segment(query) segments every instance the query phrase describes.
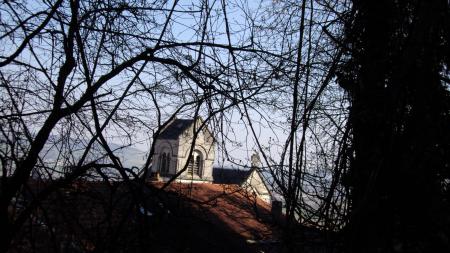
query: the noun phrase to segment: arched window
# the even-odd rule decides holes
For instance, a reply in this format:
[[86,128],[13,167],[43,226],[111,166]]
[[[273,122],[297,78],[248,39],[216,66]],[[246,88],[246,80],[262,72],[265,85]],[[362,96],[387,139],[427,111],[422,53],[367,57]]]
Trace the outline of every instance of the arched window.
[[169,173],[170,163],[170,154],[165,152],[159,156],[159,171],[161,174],[162,175],[167,175]]
[[201,154],[199,151],[195,150],[192,154],[189,162],[188,169],[188,175],[195,175],[201,177],[202,175],[203,163],[203,159]]

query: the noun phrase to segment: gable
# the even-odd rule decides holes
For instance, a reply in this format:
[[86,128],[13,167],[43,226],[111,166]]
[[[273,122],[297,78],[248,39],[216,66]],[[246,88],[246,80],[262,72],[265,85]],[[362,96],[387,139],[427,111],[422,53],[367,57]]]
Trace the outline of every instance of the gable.
[[253,169],[251,173],[249,175],[246,180],[242,185],[242,186],[248,190],[252,191],[256,194],[262,199],[267,202],[270,203],[271,199],[271,194],[269,188],[268,188],[264,179],[261,175],[257,170],[258,169]]

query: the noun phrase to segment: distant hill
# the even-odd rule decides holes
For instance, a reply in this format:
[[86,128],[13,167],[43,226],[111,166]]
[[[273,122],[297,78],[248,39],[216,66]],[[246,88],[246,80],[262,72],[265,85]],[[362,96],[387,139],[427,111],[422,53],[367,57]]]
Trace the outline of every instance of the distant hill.
[[[63,174],[63,168],[76,164],[82,156],[86,149],[88,142],[87,140],[79,139],[75,139],[65,140],[63,145],[56,136],[51,136],[46,144],[40,154],[41,159],[45,162],[47,166],[53,167],[54,165],[55,170],[52,174],[52,177],[57,177]],[[125,146],[115,143],[110,143],[109,146],[114,153],[114,155],[118,157],[122,163],[124,167],[128,168],[135,167],[141,168],[145,163],[147,156],[147,152],[143,151],[131,146]],[[85,162],[96,161],[103,163],[108,163],[110,162],[106,155],[106,151],[102,148],[100,144],[96,143],[91,147]]]
[[[67,144],[63,145],[56,143],[55,145],[52,136],[44,147],[40,154],[44,161],[51,162],[56,162],[59,158],[59,162],[63,162],[63,160],[69,160],[75,162],[80,159],[85,151],[88,141],[84,140],[72,140]],[[125,146],[114,143],[109,143],[109,146],[114,153],[121,161],[124,167],[134,167],[132,166],[140,167],[144,165],[147,157],[147,152],[138,149],[131,146]],[[100,144],[94,143],[88,155],[87,161],[96,160],[106,156],[106,152]],[[69,144],[71,148],[68,148]]]

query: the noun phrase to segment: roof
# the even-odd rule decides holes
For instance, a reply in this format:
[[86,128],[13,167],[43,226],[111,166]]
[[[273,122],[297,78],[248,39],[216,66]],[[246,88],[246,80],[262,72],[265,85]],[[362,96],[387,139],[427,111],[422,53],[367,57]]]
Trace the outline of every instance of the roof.
[[[114,245],[124,251],[139,252],[139,247],[147,245],[152,247],[152,252],[185,252],[185,248],[192,252],[260,252],[254,248],[261,246],[248,244],[246,240],[278,240],[281,229],[273,223],[269,205],[247,192],[242,188],[236,185],[210,184],[189,184],[173,183],[163,191],[158,190],[164,184],[160,182],[145,185],[135,182],[128,182],[142,189],[142,196],[130,191],[127,183],[120,183],[109,186],[102,182],[79,181],[59,190],[42,203],[42,210],[46,212],[37,212],[34,227],[33,238],[25,236],[17,240],[13,248],[27,249],[33,239],[39,253],[51,251],[53,243],[69,244],[67,251],[87,252],[103,248],[114,233],[118,238]],[[55,239],[46,233],[50,223],[55,232]]]
[[241,237],[247,239],[259,240],[276,239],[279,235],[279,228],[273,224],[270,205],[250,194],[242,188],[236,185],[218,184],[211,184],[207,183],[201,184],[192,184],[174,183],[169,186],[167,190],[181,195],[192,201],[193,205],[191,209],[194,215],[202,218],[202,219]]
[[249,176],[251,174],[252,170],[241,170],[228,168],[214,167],[213,170],[213,182],[217,184],[235,184],[240,185],[245,182],[245,181]]
[[159,134],[158,138],[165,139],[177,139],[179,135],[183,133],[194,121],[193,119],[175,119],[165,128],[164,128],[160,135]]
[[[76,181],[63,188],[59,189],[41,204],[30,220],[33,224],[33,236],[28,236],[27,230],[23,230],[14,241],[11,248],[14,252],[31,251],[31,244],[34,252],[51,252],[55,245],[63,245],[62,251],[92,252],[113,245],[118,252],[141,252],[150,250],[154,252],[268,252],[279,252],[282,225],[273,220],[269,205],[237,185],[217,184],[191,184],[173,183],[162,192],[159,188],[164,184],[160,182],[150,182],[143,184],[138,181],[110,183],[87,181]],[[302,239],[298,249],[321,249],[330,245],[324,239],[329,237],[330,233],[322,234],[318,229],[303,227],[294,234]],[[39,191],[45,188],[49,182],[31,183],[31,189]],[[129,183],[138,187],[130,187]],[[142,190],[136,195],[138,189]],[[26,226],[22,229],[30,229]],[[130,188],[134,189],[131,193]],[[111,241],[112,236],[115,240]]]

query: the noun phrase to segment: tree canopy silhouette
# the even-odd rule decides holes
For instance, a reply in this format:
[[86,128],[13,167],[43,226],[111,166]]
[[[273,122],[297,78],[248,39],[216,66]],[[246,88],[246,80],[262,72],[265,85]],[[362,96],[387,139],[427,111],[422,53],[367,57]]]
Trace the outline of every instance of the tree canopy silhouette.
[[353,156],[350,168],[349,181],[351,206],[347,243],[347,252],[448,252],[450,228],[449,212],[450,120],[449,72],[450,60],[449,1],[355,1],[353,3],[353,14],[348,16],[345,37],[348,59],[340,68],[337,81],[349,92],[351,104],[349,119],[351,127]]

